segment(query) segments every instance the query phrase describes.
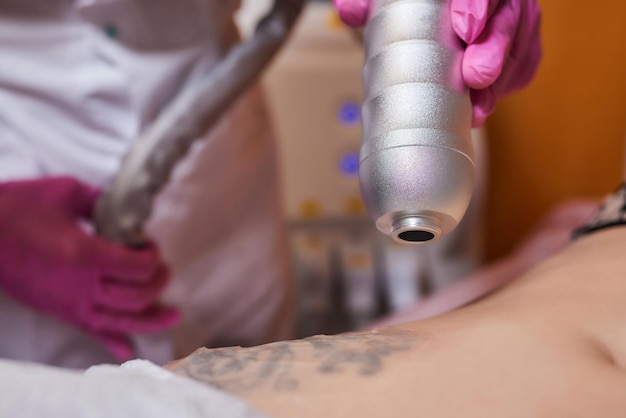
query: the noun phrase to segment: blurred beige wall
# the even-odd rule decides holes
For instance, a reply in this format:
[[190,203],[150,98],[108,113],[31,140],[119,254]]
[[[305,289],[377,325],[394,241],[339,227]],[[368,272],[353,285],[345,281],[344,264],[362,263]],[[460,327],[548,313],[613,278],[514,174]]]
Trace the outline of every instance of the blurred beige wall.
[[579,0],[540,0],[543,12],[543,32],[544,58],[537,76],[530,87],[501,102],[488,124],[490,147],[490,183],[487,219],[487,255],[490,259],[506,254],[536,224],[549,208],[568,197],[581,196],[602,196],[616,187],[621,179],[623,144],[626,125],[626,2],[622,0],[601,0],[594,2]]

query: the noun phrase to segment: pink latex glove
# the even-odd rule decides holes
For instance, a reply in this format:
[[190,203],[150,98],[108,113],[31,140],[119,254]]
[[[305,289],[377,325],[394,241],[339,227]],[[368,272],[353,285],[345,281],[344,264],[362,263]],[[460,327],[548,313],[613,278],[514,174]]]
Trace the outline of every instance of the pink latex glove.
[[180,317],[176,310],[158,305],[157,299],[167,283],[169,275],[155,248],[150,247],[140,250],[132,250],[87,233],[78,221],[90,218],[98,191],[70,178],[46,178],[44,179],[0,183],[0,286],[5,293],[24,304],[85,330],[102,342],[105,347],[121,361],[132,358],[133,348],[127,336],[131,333],[149,333],[163,330],[176,324]]
[[[530,82],[536,72],[542,53],[540,39],[540,28],[541,14],[536,0],[451,0],[452,25],[456,33],[467,45],[462,66],[464,80],[471,90],[471,98],[474,110],[472,126],[477,127],[482,125],[494,110],[498,100],[512,92],[521,88]],[[370,0],[333,0],[340,16],[345,23],[354,27],[361,26],[366,22],[370,7]]]

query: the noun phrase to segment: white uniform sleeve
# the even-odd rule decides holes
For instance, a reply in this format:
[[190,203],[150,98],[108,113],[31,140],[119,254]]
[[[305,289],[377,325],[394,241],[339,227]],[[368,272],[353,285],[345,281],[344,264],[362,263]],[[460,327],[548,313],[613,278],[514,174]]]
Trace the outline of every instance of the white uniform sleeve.
[[101,185],[110,179],[138,131],[139,119],[127,89],[128,81],[121,70],[99,53],[98,42],[100,35],[95,29],[71,16],[47,19],[15,18],[0,13],[0,129],[0,175],[1,179],[53,175],[73,175],[92,184]]
[[20,138],[17,132],[7,129],[0,123],[0,182],[11,180],[18,178],[20,179],[35,178],[40,176],[40,170],[30,150]]
[[3,394],[0,398],[0,416],[5,417],[38,418],[56,417],[75,418],[169,418],[173,417],[188,418],[264,418],[256,412],[241,400],[203,384],[177,376],[146,361],[138,360],[120,366],[97,366],[83,372],[38,365],[0,360],[0,384]]

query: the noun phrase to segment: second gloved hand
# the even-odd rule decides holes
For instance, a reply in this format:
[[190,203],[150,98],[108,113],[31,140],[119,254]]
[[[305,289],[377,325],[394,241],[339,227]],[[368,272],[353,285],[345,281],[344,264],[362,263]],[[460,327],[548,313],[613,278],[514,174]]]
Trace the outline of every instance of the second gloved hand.
[[[536,0],[450,0],[452,25],[456,33],[467,45],[462,65],[463,78],[471,90],[471,97],[474,111],[473,118],[473,127],[481,126],[494,110],[498,100],[512,92],[525,86],[531,81],[537,69],[541,57],[540,28],[541,15]],[[370,0],[334,0],[338,13],[347,25],[356,27],[365,24],[370,10]]]
[[0,183],[0,288],[8,295],[22,303],[80,328],[97,338],[121,361],[132,357],[132,347],[128,339],[128,334],[157,332],[175,325],[180,317],[176,310],[158,305],[156,301],[168,281],[169,275],[155,248],[131,250],[87,233],[79,224],[79,220],[90,219],[94,203],[98,195],[98,191],[71,178],[47,178],[43,179]]

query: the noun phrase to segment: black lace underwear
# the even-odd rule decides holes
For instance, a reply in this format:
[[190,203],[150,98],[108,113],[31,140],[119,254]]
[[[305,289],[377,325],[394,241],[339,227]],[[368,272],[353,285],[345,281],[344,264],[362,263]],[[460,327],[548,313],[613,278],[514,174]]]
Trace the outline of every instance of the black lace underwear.
[[575,239],[594,232],[600,230],[611,227],[626,225],[626,183],[623,183],[614,193],[608,196],[597,212],[586,225],[574,231],[572,239]]

